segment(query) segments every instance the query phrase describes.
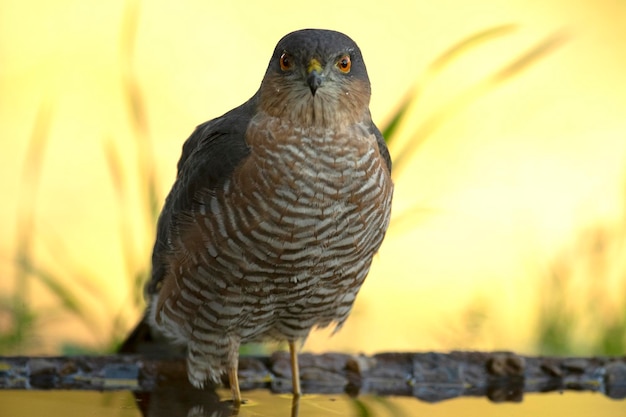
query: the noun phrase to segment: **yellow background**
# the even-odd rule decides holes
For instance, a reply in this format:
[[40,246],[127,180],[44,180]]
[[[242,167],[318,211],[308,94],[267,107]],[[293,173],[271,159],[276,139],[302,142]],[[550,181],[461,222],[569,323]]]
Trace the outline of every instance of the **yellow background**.
[[[466,348],[532,350],[538,312],[537,301],[551,261],[589,225],[616,223],[623,214],[624,163],[626,153],[626,2],[617,0],[479,1],[317,1],[313,2],[183,1],[138,3],[139,18],[132,67],[145,102],[161,197],[170,189],[182,143],[197,124],[217,116],[248,99],[258,87],[275,44],[287,32],[306,27],[331,28],[348,34],[361,46],[372,83],[372,114],[379,127],[388,121],[401,99],[435,59],[456,43],[484,29],[504,24],[517,24],[517,30],[474,47],[428,83],[402,132],[403,138],[441,106],[554,33],[565,33],[566,41],[513,78],[481,96],[441,126],[395,176],[394,222],[354,308],[354,313],[341,332],[329,339],[328,332],[313,333],[304,350],[382,351]],[[107,145],[121,148],[126,185],[137,195],[135,135],[123,84],[122,21],[131,1],[0,1],[0,289],[6,296],[16,288],[14,263],[16,224],[30,167],[24,162],[38,111],[49,111],[50,121],[36,203],[35,243],[38,262],[63,276],[63,263],[70,258],[92,289],[70,282],[92,315],[91,328],[59,308],[57,299],[34,280],[29,285],[30,302],[39,311],[41,338],[32,350],[37,353],[53,353],[64,340],[99,347],[112,331],[111,314],[123,313],[123,326],[130,327],[140,312],[128,307],[131,295],[121,255],[120,222],[129,229],[139,262],[148,262],[151,240],[140,220],[137,199],[129,200],[130,211],[120,209],[105,157]],[[487,316],[480,339],[465,338],[469,308]],[[612,283],[616,297],[624,291],[623,274]],[[392,155],[400,149],[392,143]]]

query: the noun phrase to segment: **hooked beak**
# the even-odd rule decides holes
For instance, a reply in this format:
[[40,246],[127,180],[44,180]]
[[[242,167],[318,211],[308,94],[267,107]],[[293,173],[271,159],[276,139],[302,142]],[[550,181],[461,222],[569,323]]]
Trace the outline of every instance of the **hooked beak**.
[[313,96],[315,95],[316,91],[322,83],[322,78],[321,74],[322,72],[322,68],[321,64],[317,59],[313,58],[310,62],[307,68],[307,83],[310,89]]

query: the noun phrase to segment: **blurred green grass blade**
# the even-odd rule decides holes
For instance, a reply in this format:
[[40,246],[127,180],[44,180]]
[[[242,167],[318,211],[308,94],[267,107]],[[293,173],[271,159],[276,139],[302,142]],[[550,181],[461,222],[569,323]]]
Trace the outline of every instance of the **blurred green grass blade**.
[[373,415],[372,411],[370,409],[361,399],[357,398],[352,398],[351,401],[354,407],[355,413],[356,416],[361,417],[372,417]]
[[[143,286],[149,275],[149,248],[141,247],[138,241],[137,222],[133,222],[133,212],[130,206],[132,204],[128,188],[125,184],[126,175],[123,173],[121,156],[117,149],[112,142],[108,142],[105,151],[108,166],[119,203],[120,219],[118,226],[118,233],[122,249],[121,254],[126,276],[131,288],[133,307],[142,308],[144,304],[143,295]],[[158,216],[156,184],[153,176],[148,180],[140,174],[140,194],[141,220],[140,225],[144,225],[146,229],[139,233],[149,236],[153,236]]]
[[568,36],[564,31],[560,31],[547,37],[503,67],[459,94],[431,114],[416,130],[412,135],[412,139],[394,155],[394,173],[396,178],[404,167],[405,163],[424,142],[440,127],[482,96],[491,91],[503,82],[509,80],[559,47],[568,40]]
[[121,58],[124,84],[126,91],[126,96],[129,101],[129,107],[131,111],[133,125],[136,131],[141,133],[140,137],[146,135],[148,126],[145,108],[142,95],[132,67],[139,17],[139,11],[140,9],[138,0],[127,0],[122,22],[121,37]]
[[524,53],[507,65],[495,73],[491,78],[486,80],[485,89],[495,86],[513,77],[552,52],[569,40],[570,36],[565,30],[561,30],[552,34]]
[[124,177],[125,177],[121,155],[111,138],[103,142],[103,149],[108,171],[111,177],[112,185],[118,199],[121,203],[125,203],[127,198],[124,185]]
[[[16,223],[15,259],[22,260],[29,260],[34,257],[33,250],[33,239],[35,235],[35,209],[39,189],[44,158],[49,136],[50,127],[52,120],[52,107],[48,100],[43,100],[37,112],[30,137],[28,141],[23,170],[21,176],[21,188],[18,197],[18,207]],[[27,335],[32,329],[36,317],[27,306],[30,300],[29,287],[29,273],[17,267],[15,278],[15,288],[10,305],[13,310],[11,315],[13,330],[2,343],[18,350],[26,343]]]
[[127,274],[132,274],[136,267],[135,262],[137,255],[135,237],[131,223],[131,214],[128,205],[130,205],[128,191],[124,181],[125,175],[123,169],[123,164],[121,154],[111,139],[104,142],[104,152],[106,161],[112,184],[118,200],[118,206],[120,210],[119,235],[122,248],[122,260]]
[[406,416],[408,414],[395,403],[388,398],[381,396],[377,395],[372,397],[373,401],[380,405],[387,411],[389,416],[398,417]]
[[131,112],[131,121],[135,132],[134,136],[137,144],[137,167],[139,171],[139,179],[143,181],[141,189],[145,191],[143,195],[146,214],[146,226],[148,231],[153,230],[158,218],[161,199],[158,190],[154,164],[153,149],[149,137],[149,124],[145,102],[138,79],[133,70],[133,62],[140,7],[138,0],[127,0],[123,19],[121,35],[121,43],[123,78],[123,83]]
[[102,287],[104,280],[99,277],[91,270],[80,264],[71,254],[72,252],[58,234],[51,230],[44,236],[42,236],[44,245],[43,246],[55,261],[55,265],[60,270],[55,275],[59,280],[61,276],[72,281],[72,285],[84,291],[96,301],[101,301]]
[[[21,177],[22,178],[18,204],[16,247],[16,258],[32,258],[32,242],[34,234],[34,226],[35,210],[43,166],[44,159],[52,117],[52,106],[45,100],[40,106],[34,122],[25,157],[24,166]],[[26,285],[25,276],[18,276],[18,289],[22,285]]]
[[393,112],[390,120],[383,125],[382,134],[387,142],[391,141],[400,122],[404,117],[409,107],[415,103],[423,90],[427,85],[430,80],[436,76],[462,55],[492,39],[505,35],[516,29],[518,25],[510,24],[504,24],[483,30],[468,37],[453,45],[437,57],[418,78],[418,80],[413,87],[411,87],[401,100],[395,111]]
[[[131,278],[131,293],[133,297],[132,301],[135,307],[141,308],[145,308],[145,301],[143,296],[144,292],[144,285],[149,281],[150,277],[150,270],[148,266],[139,270],[134,273]],[[149,261],[146,261],[145,265],[149,265]]]
[[491,40],[508,34],[517,29],[517,24],[503,24],[480,31],[463,39],[446,50],[436,59],[432,62],[427,71],[427,73],[436,73],[441,71],[459,57],[472,49],[481,46]]
[[[91,305],[86,302],[82,302],[73,289],[73,285],[77,282],[75,279],[65,283],[63,279],[57,275],[43,268],[33,265],[30,259],[18,260],[17,265],[27,274],[41,283],[58,301],[63,311],[71,313],[82,322],[89,331],[98,339],[106,338],[108,335],[103,335],[97,324],[91,311],[85,307]],[[96,302],[102,302],[100,298],[95,298]]]
[[26,301],[18,298],[14,295],[8,297],[0,296],[0,317],[9,317],[9,324],[3,328],[0,334],[0,354],[11,354],[15,353],[22,354],[23,350],[29,347],[32,342],[34,324],[37,320],[37,316]]
[[395,133],[400,123],[403,119],[411,103],[413,97],[411,96],[401,102],[400,106],[395,111],[390,121],[388,121],[386,125],[381,132],[386,142],[390,143],[393,138],[395,137]]
[[29,275],[41,282],[46,288],[52,292],[61,303],[64,308],[80,317],[84,316],[84,311],[80,305],[80,303],[68,288],[56,275],[36,266],[32,263],[30,258],[22,258],[17,261],[18,265],[24,273]]
[[613,322],[608,323],[601,335],[596,347],[592,350],[602,355],[607,355],[614,356],[623,355],[626,350],[626,304],[623,309],[623,313],[621,317],[615,318]]
[[47,146],[50,127],[52,119],[52,107],[48,101],[43,101],[39,108],[33,125],[33,129],[30,136],[26,153],[22,175],[23,184],[28,185],[26,192],[32,195],[32,191],[36,191],[38,185],[41,178],[41,174],[45,152]]
[[139,18],[140,6],[140,0],[127,0],[125,3],[124,13],[122,17],[121,32],[121,50],[125,63],[130,63],[134,55],[134,50]]
[[599,224],[581,232],[572,245],[562,251],[552,260],[548,271],[541,281],[541,290],[537,305],[536,344],[537,351],[542,354],[573,355],[587,354],[606,355],[622,355],[626,349],[626,282],[624,272],[624,222],[619,224],[609,223]]
[[[137,157],[136,164],[139,183],[143,226],[145,230],[141,232],[151,240],[155,232],[161,204],[161,198],[157,184],[157,177],[155,169],[153,146],[150,140],[148,119],[144,96],[141,91],[138,78],[135,74],[133,68],[134,53],[139,17],[140,4],[138,0],[127,0],[123,20],[121,34],[121,46],[123,73],[123,83],[131,113],[131,122],[134,129],[134,136],[137,149]],[[133,303],[137,306],[143,305],[143,285],[149,277],[149,254],[137,253],[136,246],[132,244],[131,228],[121,224],[121,235],[127,273],[130,284],[134,291]],[[109,153],[110,166],[113,171],[120,172],[119,165],[120,158],[110,148]],[[124,219],[131,218],[128,212]],[[143,259],[140,263],[136,263],[136,259]],[[121,178],[116,180],[121,184]],[[120,185],[119,189],[126,189]]]

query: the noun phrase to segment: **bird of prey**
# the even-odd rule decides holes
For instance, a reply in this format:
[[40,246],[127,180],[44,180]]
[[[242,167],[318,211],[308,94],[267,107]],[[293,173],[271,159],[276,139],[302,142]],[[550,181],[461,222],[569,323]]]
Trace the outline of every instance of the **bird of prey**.
[[393,188],[390,156],[382,135],[372,121],[369,109],[370,83],[360,49],[351,38],[334,30],[303,29],[286,35],[278,42],[258,91],[247,102],[221,116],[198,126],[183,145],[177,176],[160,215],[152,259],[152,278],[145,288],[149,304],[145,320],[151,329],[186,348],[188,378],[195,387],[202,387],[207,380],[216,381],[227,372],[235,404],[241,402],[237,373],[239,345],[251,341],[286,340],[290,347],[294,395],[300,395],[297,348],[313,328],[335,324],[338,330],[347,318],[389,224]]

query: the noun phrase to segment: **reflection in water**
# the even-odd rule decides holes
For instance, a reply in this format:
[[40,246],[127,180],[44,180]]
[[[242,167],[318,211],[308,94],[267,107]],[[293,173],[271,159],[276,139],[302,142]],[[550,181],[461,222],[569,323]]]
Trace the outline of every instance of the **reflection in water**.
[[[561,394],[554,393],[526,395],[521,403],[494,403],[478,397],[464,397],[432,404],[409,397],[383,397],[368,395],[350,398],[346,395],[305,394],[299,401],[299,417],[448,417],[453,416],[476,417],[526,416],[543,417],[565,416],[570,417],[625,417],[626,402],[613,400],[596,393],[567,391]],[[128,391],[106,392],[67,390],[48,391],[0,390],[0,417],[42,417],[96,416],[139,417],[148,415],[189,416],[230,416],[234,415],[230,402],[220,402],[215,392],[202,392],[200,399],[193,393],[185,393],[180,390],[163,390],[144,401],[140,395],[138,405]],[[238,417],[288,417],[292,412],[292,395],[273,394],[265,390],[245,391],[244,397],[249,401],[241,407]],[[223,398],[229,398],[229,389],[221,389],[216,392]],[[143,415],[138,409],[139,403],[144,408]]]
[[371,396],[356,398],[343,394],[338,396],[310,394],[296,398],[290,394],[273,394],[263,390],[256,390],[243,393],[244,402],[240,407],[236,408],[231,400],[220,400],[220,398],[229,398],[230,392],[226,389],[201,391],[187,385],[161,388],[151,393],[135,394],[135,400],[143,417],[227,417],[316,417],[337,416],[380,416],[407,417],[412,414],[408,413],[396,404],[390,398]]
[[222,402],[215,391],[207,390],[198,390],[190,386],[168,385],[170,386],[161,387],[152,392],[136,393],[135,397],[138,407],[144,417],[167,417],[206,416],[218,417],[235,415],[233,411],[232,403]]
[[[257,405],[248,401],[244,392],[244,403],[241,407],[236,405],[230,400],[221,400],[214,386],[203,390],[195,388],[185,379],[173,381],[169,379],[162,381],[152,392],[138,392],[133,394],[138,408],[143,417],[222,417],[239,416],[243,409]],[[300,396],[292,396],[290,411],[283,415],[295,417],[299,415]]]
[[134,394],[137,405],[144,417],[175,417],[202,416],[221,417],[234,415],[232,403],[221,401],[215,389],[207,389],[201,390],[194,387],[185,378],[179,380],[165,379],[160,381],[153,391],[147,392],[138,392]]

